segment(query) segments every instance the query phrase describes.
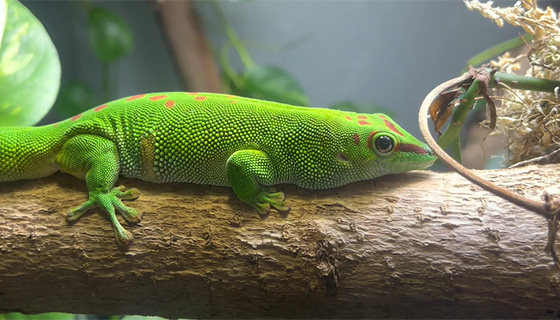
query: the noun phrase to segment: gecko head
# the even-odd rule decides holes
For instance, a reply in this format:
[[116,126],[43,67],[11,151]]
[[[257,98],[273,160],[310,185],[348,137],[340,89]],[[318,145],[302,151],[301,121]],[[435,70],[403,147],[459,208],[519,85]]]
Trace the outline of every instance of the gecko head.
[[338,154],[339,160],[349,162],[367,170],[369,176],[363,178],[370,178],[387,174],[399,173],[411,170],[424,169],[429,167],[435,162],[436,157],[428,146],[407,132],[385,114],[345,114],[344,119],[346,126],[342,152]]

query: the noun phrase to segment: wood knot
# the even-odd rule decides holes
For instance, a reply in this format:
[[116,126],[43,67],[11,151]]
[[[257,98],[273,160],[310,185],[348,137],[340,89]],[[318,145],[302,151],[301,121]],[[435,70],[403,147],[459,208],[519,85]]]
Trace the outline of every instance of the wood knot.
[[325,287],[327,296],[331,296],[336,295],[339,284],[341,277],[339,268],[339,264],[337,248],[327,240],[317,240],[316,259],[318,263],[317,268],[325,283]]

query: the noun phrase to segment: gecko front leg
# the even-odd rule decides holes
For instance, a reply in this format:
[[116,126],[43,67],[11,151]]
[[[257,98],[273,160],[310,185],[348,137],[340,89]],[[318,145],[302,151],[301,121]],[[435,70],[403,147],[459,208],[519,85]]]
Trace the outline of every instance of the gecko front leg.
[[70,210],[67,215],[68,221],[76,221],[90,209],[100,207],[107,213],[113,227],[117,245],[124,246],[129,245],[133,238],[132,234],[123,228],[116,216],[115,209],[120,212],[127,221],[135,223],[141,221],[141,214],[134,209],[124,205],[121,200],[130,200],[138,198],[140,194],[136,188],[126,190],[123,186],[113,187],[118,177],[119,171],[119,159],[116,145],[110,140],[94,135],[79,135],[71,138],[66,142],[55,160],[60,166],[62,171],[66,172],[86,181],[89,192],[89,199],[81,205]]
[[274,166],[267,155],[263,152],[258,150],[240,150],[232,154],[227,161],[226,165],[227,177],[230,184],[239,200],[256,208],[260,215],[264,215],[269,212],[271,207],[284,212],[289,211],[289,206],[284,205],[284,194],[281,192],[269,192],[266,187],[277,183]]

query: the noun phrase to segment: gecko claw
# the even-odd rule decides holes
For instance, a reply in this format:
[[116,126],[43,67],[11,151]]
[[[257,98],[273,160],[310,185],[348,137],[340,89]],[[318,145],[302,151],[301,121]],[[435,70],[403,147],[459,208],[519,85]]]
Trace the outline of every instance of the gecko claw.
[[122,228],[118,231],[116,227],[115,229],[115,238],[117,245],[121,248],[125,248],[129,246],[132,243],[133,237],[132,233]]

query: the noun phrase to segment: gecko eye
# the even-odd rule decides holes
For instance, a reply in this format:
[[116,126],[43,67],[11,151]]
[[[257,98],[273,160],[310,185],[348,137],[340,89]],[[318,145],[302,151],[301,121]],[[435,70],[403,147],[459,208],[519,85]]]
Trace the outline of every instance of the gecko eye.
[[394,141],[389,136],[385,135],[380,135],[375,141],[375,146],[377,151],[382,154],[390,153],[393,149],[394,145]]

